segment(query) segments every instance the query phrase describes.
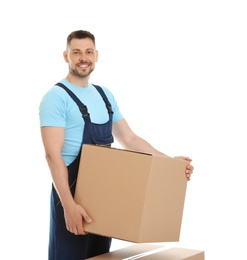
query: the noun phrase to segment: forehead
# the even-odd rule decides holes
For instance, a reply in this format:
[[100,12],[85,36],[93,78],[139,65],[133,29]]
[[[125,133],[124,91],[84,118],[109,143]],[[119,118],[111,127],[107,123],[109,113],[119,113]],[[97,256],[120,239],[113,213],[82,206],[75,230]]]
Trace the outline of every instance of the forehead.
[[95,49],[94,43],[93,42],[90,38],[87,38],[83,39],[72,39],[70,43],[69,49],[71,50],[76,49],[82,50],[87,49]]

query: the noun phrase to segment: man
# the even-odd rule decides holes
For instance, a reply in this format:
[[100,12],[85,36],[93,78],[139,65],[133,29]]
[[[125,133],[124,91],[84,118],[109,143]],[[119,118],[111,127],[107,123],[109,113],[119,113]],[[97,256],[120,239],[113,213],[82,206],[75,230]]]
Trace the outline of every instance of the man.
[[[134,133],[122,115],[112,93],[106,88],[93,85],[89,81],[90,75],[93,70],[98,59],[98,52],[95,45],[95,39],[94,35],[87,31],[78,30],[71,33],[67,38],[67,46],[64,52],[64,60],[68,65],[69,71],[67,77],[50,89],[43,97],[40,104],[40,119],[41,133],[47,161],[50,169],[53,181],[51,195],[49,251],[49,260],[80,260],[95,256],[109,251],[111,243],[111,238],[90,234],[86,234],[83,229],[84,220],[89,223],[93,220],[80,205],[76,204],[73,198],[74,194],[82,144],[110,145],[116,139],[123,147],[127,149],[146,152],[156,154],[164,154],[154,148],[146,141]],[[184,173],[189,181],[194,167],[190,165],[191,159],[187,157],[179,157],[188,161],[188,165]]]

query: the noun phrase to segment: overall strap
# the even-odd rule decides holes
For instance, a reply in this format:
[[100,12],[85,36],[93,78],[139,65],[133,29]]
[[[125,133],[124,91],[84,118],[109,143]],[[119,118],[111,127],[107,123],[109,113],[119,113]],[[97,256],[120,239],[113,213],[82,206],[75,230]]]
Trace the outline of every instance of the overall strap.
[[98,91],[102,97],[106,105],[106,107],[108,111],[109,114],[113,114],[112,108],[110,103],[105,93],[101,87],[97,85],[94,85],[93,83],[93,85]]
[[78,106],[80,111],[81,112],[84,119],[89,116],[89,115],[86,105],[83,104],[74,93],[63,84],[59,82],[60,83],[55,84],[58,86],[62,88],[68,93]]
[[[59,82],[56,85],[64,89],[70,96],[78,106],[82,114],[83,118],[88,117],[89,115],[86,105],[84,105],[74,93],[68,88],[63,84]],[[101,87],[93,84],[93,85],[97,90],[103,99],[105,103],[107,110],[109,114],[110,115],[114,114],[113,113],[111,105],[105,93]]]

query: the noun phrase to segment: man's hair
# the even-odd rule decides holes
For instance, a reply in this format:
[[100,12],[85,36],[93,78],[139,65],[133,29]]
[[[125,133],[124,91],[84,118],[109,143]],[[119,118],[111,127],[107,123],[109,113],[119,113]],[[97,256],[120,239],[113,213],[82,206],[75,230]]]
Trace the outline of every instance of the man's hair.
[[92,40],[94,45],[95,45],[95,38],[93,34],[88,31],[82,30],[76,30],[78,31],[74,31],[69,34],[67,38],[67,45],[66,47],[68,48],[72,39],[84,39],[88,38]]

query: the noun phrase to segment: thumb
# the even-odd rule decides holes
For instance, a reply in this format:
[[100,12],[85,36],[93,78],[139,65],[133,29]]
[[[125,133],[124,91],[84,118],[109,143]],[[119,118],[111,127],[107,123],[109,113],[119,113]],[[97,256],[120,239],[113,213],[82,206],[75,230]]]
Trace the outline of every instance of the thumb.
[[91,223],[92,221],[92,220],[85,210],[84,211],[83,207],[81,213],[84,219],[87,223]]
[[186,156],[176,156],[173,158],[185,160],[189,162],[193,161],[192,160],[192,159]]

